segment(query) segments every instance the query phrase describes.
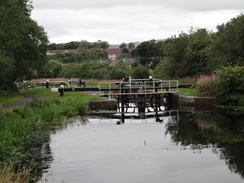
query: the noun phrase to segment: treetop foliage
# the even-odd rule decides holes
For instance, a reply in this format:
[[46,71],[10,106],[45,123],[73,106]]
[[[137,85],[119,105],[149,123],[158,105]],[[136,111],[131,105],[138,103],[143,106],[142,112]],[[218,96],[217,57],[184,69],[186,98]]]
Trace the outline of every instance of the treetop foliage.
[[[63,44],[48,44],[48,39],[45,30],[34,21],[30,17],[32,5],[30,0],[1,0],[0,5],[0,66],[1,70],[0,75],[0,89],[14,89],[14,81],[33,78],[34,77],[45,77],[54,76],[77,77],[109,79],[119,78],[124,74],[137,77],[141,73],[141,77],[147,77],[150,69],[150,74],[160,79],[188,77],[197,77],[203,74],[209,74],[218,69],[224,66],[243,66],[244,62],[244,16],[242,13],[225,24],[218,25],[215,33],[203,28],[195,29],[191,28],[188,33],[181,32],[178,36],[175,35],[165,40],[153,40],[145,41],[136,47],[134,43],[122,43],[120,46],[122,53],[118,58],[122,60],[129,57],[133,57],[137,62],[131,68],[122,62],[116,66],[110,67],[105,64],[100,64],[99,60],[104,60],[108,59],[108,55],[101,48],[105,49],[109,47],[109,42],[98,40],[97,42],[91,43],[84,40],[80,41],[74,41]],[[46,57],[47,49],[51,50],[68,49],[78,49],[78,53],[58,53],[54,56],[50,56]],[[75,63],[68,66],[61,66],[67,63]],[[130,48],[136,48],[132,52]],[[84,51],[90,49],[92,51]],[[75,71],[71,72],[72,68]]]
[[83,49],[81,50],[88,49],[92,49],[99,48],[106,49],[110,46],[108,42],[107,41],[103,41],[99,40],[96,42],[92,43],[85,40],[81,40],[83,41],[78,42],[80,41],[74,41],[67,43],[58,43],[60,44],[53,43],[48,45],[48,50],[54,50],[71,49]]
[[14,81],[30,77],[35,73],[37,73],[45,66],[46,62],[46,54],[48,39],[46,33],[42,27],[38,25],[35,21],[30,18],[30,15],[32,8],[31,2],[28,0],[1,0],[0,5],[0,66],[1,70],[0,74],[1,78],[0,85],[0,89],[14,89]]

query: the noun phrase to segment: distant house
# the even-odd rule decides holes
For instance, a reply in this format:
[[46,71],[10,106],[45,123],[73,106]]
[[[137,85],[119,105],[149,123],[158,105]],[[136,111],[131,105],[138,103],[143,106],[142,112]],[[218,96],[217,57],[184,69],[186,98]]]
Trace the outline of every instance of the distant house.
[[54,55],[58,52],[63,53],[77,53],[78,51],[78,49],[65,49],[61,50],[49,50],[47,51],[47,55]]
[[[136,60],[132,58],[128,58],[130,59],[125,59],[123,60],[124,64],[128,65],[130,68],[136,61]],[[119,60],[113,60],[109,66],[114,66],[121,61]]]
[[108,59],[112,60],[116,60],[120,55],[121,53],[121,49],[119,48],[115,48],[117,49],[104,49],[104,52],[105,50],[108,56]]
[[[107,53],[109,61],[110,60],[117,60],[115,59],[119,57],[121,53],[121,49],[119,48],[116,48],[112,49],[100,49],[103,50]],[[86,49],[86,51],[91,51],[94,49]]]
[[[116,48],[112,49],[100,49],[103,50],[107,53],[109,61],[110,60],[115,60],[119,57],[121,53],[121,49],[119,48]],[[65,49],[61,50],[49,50],[47,51],[47,55],[54,55],[58,52],[63,53],[77,53],[78,51],[78,49]],[[87,52],[94,50],[92,49],[86,49],[86,51],[89,51]],[[133,49],[129,49],[130,53]]]

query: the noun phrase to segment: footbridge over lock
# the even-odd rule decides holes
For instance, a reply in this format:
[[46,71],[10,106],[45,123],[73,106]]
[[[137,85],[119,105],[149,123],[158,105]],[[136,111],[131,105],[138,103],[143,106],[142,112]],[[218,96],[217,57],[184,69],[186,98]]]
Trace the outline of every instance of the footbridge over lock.
[[99,82],[97,88],[65,88],[61,87],[56,91],[60,92],[60,96],[64,96],[64,92],[85,91],[92,91],[97,93],[97,95],[115,99],[117,100],[117,108],[118,110],[117,115],[119,115],[122,123],[123,123],[125,118],[129,116],[133,116],[139,118],[147,118],[148,116],[152,116],[156,117],[164,111],[166,110],[168,111],[172,109],[178,101],[177,95],[178,93],[178,88],[183,88],[192,87],[192,85],[179,85],[178,80],[163,80],[155,79],[151,80],[145,79],[133,79],[126,82]]

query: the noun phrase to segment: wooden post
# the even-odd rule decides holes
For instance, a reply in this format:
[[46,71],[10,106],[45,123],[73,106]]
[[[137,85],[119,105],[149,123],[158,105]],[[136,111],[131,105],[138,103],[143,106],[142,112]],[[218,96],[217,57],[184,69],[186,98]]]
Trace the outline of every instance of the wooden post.
[[143,94],[138,94],[138,111],[141,118],[145,118],[145,95]]
[[46,80],[46,89],[50,88],[49,87],[49,80]]
[[64,85],[60,85],[59,92],[60,90],[60,95],[61,97],[64,96]]
[[121,118],[121,122],[124,123],[125,121],[125,113],[124,115],[125,109],[124,110],[125,106],[125,95],[121,95],[121,113],[122,111]]

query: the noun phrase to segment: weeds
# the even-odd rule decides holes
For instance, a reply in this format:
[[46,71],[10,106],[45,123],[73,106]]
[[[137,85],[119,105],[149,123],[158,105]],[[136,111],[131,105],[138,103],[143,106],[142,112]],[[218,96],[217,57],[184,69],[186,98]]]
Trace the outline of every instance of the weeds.
[[0,172],[0,182],[3,183],[28,183],[30,179],[31,175],[31,169],[27,167],[17,168],[19,169],[15,170],[15,166],[12,164],[6,164],[6,163],[2,166],[4,167]]
[[[71,100],[67,100],[61,101],[56,98],[48,98],[43,100],[41,99],[35,99],[31,102],[22,107],[19,107],[7,110],[1,111],[0,116],[0,162],[4,162],[9,161],[14,162],[24,155],[20,153],[22,148],[26,141],[35,135],[40,131],[46,127],[61,125],[65,125],[68,121],[67,119],[75,116],[82,115],[86,114],[87,103],[81,99],[77,99],[76,101]],[[3,168],[0,165],[0,170],[1,182],[16,182],[20,183],[25,182],[25,178],[23,179],[12,173],[12,168],[4,164]],[[23,171],[22,170],[17,174],[22,175]],[[17,181],[8,181],[13,179]]]
[[218,78],[214,73],[210,75],[201,75],[197,81],[196,86],[198,89],[199,93],[203,96],[214,96],[215,94],[216,89],[217,85],[216,86],[216,81]]

